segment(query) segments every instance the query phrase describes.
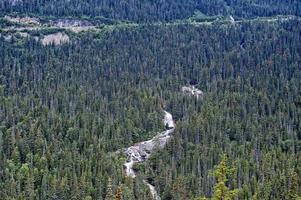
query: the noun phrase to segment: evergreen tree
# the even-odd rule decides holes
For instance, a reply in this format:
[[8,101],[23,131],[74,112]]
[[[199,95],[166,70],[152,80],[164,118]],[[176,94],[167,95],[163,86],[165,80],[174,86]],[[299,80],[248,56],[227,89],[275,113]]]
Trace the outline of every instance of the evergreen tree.
[[235,169],[236,168],[230,168],[227,163],[227,158],[225,154],[222,158],[221,162],[216,166],[213,172],[216,182],[215,187],[214,185],[213,196],[210,198],[199,198],[199,200],[204,200],[208,199],[215,200],[231,200],[235,199],[238,195],[239,189],[231,189],[228,187],[226,185],[229,180],[229,178],[227,178],[232,176]]
[[114,198],[112,187],[112,181],[110,177],[108,180],[107,188],[106,189],[106,193],[105,200],[113,200]]
[[294,171],[290,173],[289,181],[288,185],[289,185],[287,197],[285,197],[289,200],[296,200],[301,199],[301,196],[298,195],[298,174]]

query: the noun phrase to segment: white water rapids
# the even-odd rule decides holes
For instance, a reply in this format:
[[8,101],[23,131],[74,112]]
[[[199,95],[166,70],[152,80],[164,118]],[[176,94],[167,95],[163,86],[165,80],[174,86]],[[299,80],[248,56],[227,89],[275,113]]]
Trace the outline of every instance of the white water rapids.
[[[172,116],[169,112],[165,111],[164,110],[165,116],[164,114],[164,119],[163,121],[166,128],[166,130],[160,133],[151,139],[146,141],[144,141],[137,143],[132,146],[127,148],[124,150],[124,154],[126,154],[127,158],[127,160],[125,164],[124,163],[126,177],[127,176],[133,178],[137,177],[133,168],[134,163],[140,163],[145,161],[149,158],[151,153],[155,150],[164,148],[167,143],[170,139],[172,134],[173,133],[175,128],[175,124]],[[144,181],[144,182],[149,188],[153,197],[153,199],[157,200],[161,200],[154,186],[149,183],[145,180]]]
[[[175,127],[175,123],[172,116],[168,111],[164,111],[164,117],[163,122],[166,128],[166,130],[158,134],[151,139],[146,141],[139,142],[130,147],[123,149],[122,152],[127,156],[127,160],[124,165],[126,177],[136,178],[136,175],[133,167],[135,163],[141,163],[147,160],[150,156],[153,151],[164,148],[171,137],[174,131]],[[203,92],[193,86],[184,86],[181,91],[185,94],[196,97],[198,99],[203,97]],[[154,186],[150,184],[147,180],[142,181],[148,186],[152,195],[154,200],[161,200],[159,195]]]

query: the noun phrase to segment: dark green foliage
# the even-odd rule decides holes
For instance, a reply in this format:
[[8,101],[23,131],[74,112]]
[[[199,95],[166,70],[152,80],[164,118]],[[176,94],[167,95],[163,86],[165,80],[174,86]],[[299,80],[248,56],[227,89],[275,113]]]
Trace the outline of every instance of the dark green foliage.
[[[99,16],[111,19],[127,20],[131,21],[142,22],[167,21],[173,21],[178,19],[182,19],[190,17],[194,15],[195,11],[199,11],[205,15],[209,16],[218,15],[233,15],[237,17],[252,17],[263,16],[286,15],[301,15],[301,2],[298,0],[257,0],[253,1],[241,0],[168,0],[161,1],[157,0],[132,0],[128,1],[108,0],[55,0],[18,0],[2,0],[0,3],[0,9],[1,13],[7,13],[16,12],[24,14],[24,13],[37,15],[62,17],[65,16],[86,16],[99,17]],[[18,2],[13,4],[8,2],[12,2],[14,1]]]
[[[220,155],[226,152],[237,171],[229,183],[230,188],[240,188],[239,199],[287,199],[300,196],[301,156],[300,116],[301,58],[299,45],[301,25],[299,20],[290,20],[283,22],[249,22],[232,25],[193,26],[189,24],[181,25],[143,25],[114,29],[100,34],[91,32],[72,37],[72,43],[59,46],[44,46],[32,39],[24,39],[22,44],[0,38],[0,197],[28,199],[103,199],[122,191],[122,199],[150,199],[149,192],[142,182],[142,176],[150,176],[163,199],[187,199],[200,196],[212,196],[214,181],[209,173],[220,160]],[[139,167],[141,174],[134,180],[125,179],[122,170],[123,158],[111,154],[115,151],[151,137],[165,128],[162,122],[163,108],[171,112],[176,120],[175,136],[165,149],[153,155],[145,167]],[[191,81],[206,94],[201,102],[182,94],[180,88]],[[59,7],[56,14],[51,8],[46,13],[47,3],[42,3],[46,7],[36,5],[12,8],[44,14],[73,15],[72,7],[64,13]],[[282,10],[271,14],[287,13],[281,2],[276,1],[277,8]],[[179,18],[175,13],[165,19]],[[83,14],[91,11],[83,7]],[[130,18],[120,13],[122,19]],[[154,21],[162,17],[154,15]],[[95,1],[95,13],[98,5]],[[179,6],[186,7],[185,2]],[[76,1],[68,1],[73,5]],[[217,14],[212,8],[212,14]],[[186,2],[193,5],[193,1]],[[229,1],[228,5],[235,4]]]

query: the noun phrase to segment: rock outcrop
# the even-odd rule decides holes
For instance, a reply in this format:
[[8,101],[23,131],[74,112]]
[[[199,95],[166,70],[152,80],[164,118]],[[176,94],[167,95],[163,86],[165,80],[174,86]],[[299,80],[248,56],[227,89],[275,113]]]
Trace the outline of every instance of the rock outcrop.
[[194,96],[198,99],[203,97],[204,95],[202,91],[196,88],[194,88],[196,87],[191,85],[189,86],[184,86],[182,87],[182,91],[183,93],[188,95],[190,96]]
[[41,42],[44,46],[52,44],[56,45],[60,45],[66,43],[68,43],[70,40],[69,36],[67,34],[60,32],[52,34],[51,34],[44,36],[41,40]]
[[49,22],[50,25],[55,26],[62,28],[67,27],[83,27],[92,26],[92,24],[88,21],[84,20],[72,19],[59,19],[55,20]]
[[19,23],[27,25],[40,25],[40,20],[38,18],[32,17],[18,17],[6,16],[3,18],[10,22]]

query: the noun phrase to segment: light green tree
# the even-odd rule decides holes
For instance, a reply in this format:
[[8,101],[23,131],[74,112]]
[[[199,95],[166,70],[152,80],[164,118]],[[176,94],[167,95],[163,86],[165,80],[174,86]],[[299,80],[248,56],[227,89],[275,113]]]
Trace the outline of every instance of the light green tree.
[[289,184],[288,193],[286,199],[291,200],[301,200],[301,198],[298,194],[298,175],[295,171],[291,172],[289,180]]
[[230,189],[230,188],[226,186],[226,184],[228,181],[228,177],[232,176],[235,169],[228,166],[227,165],[227,157],[224,155],[220,163],[215,168],[213,172],[213,176],[215,177],[216,181],[216,183],[214,187],[214,192],[212,197],[210,198],[203,197],[195,199],[198,200],[231,200],[235,199],[238,195],[239,189]]
[[105,200],[113,200],[114,197],[112,189],[112,181],[110,177],[108,180],[108,183],[106,193]]

